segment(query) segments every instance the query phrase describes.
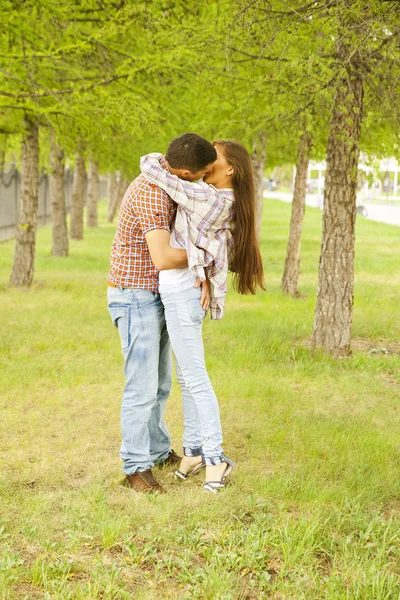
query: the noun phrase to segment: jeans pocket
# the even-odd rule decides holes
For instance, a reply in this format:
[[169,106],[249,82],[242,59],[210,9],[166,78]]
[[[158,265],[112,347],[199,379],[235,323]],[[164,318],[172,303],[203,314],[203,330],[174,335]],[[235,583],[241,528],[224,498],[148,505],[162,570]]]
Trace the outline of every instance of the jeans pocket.
[[126,350],[130,344],[130,311],[129,307],[125,306],[114,306],[110,305],[109,307],[109,311],[112,320],[114,324],[118,330],[121,342],[122,350]]
[[160,298],[159,294],[153,292],[148,290],[135,289],[133,292],[134,301],[135,301],[138,308],[143,308],[155,304],[160,303]]
[[192,322],[197,324],[201,324],[205,318],[206,312],[201,306],[200,302],[200,298],[192,298],[187,300],[187,306],[190,318]]

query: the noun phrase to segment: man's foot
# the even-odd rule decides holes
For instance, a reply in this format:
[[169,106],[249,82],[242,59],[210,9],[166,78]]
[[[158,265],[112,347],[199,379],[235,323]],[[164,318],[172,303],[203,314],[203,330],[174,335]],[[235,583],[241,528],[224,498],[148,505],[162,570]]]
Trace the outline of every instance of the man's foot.
[[165,493],[165,491],[159,483],[155,479],[151,469],[149,469],[144,471],[135,473],[131,475],[127,475],[125,481],[125,485],[134,489],[137,491],[151,493]]
[[182,459],[173,449],[171,449],[167,457],[163,462],[157,463],[156,467],[157,466],[163,466],[161,467],[168,466],[174,466],[179,465]]

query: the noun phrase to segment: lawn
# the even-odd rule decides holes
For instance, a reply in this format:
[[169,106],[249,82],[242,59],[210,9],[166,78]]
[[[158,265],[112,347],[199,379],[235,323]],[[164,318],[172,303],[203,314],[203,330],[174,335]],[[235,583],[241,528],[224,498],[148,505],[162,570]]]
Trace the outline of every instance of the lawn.
[[[202,491],[202,475],[185,482],[175,482],[166,468],[155,473],[169,493],[162,496],[143,496],[121,485],[119,410],[123,382],[122,359],[117,331],[113,327],[106,308],[106,282],[110,248],[115,226],[106,223],[106,204],[100,203],[100,228],[85,231],[84,242],[72,242],[69,258],[51,258],[51,230],[47,226],[38,231],[35,282],[29,290],[8,289],[14,242],[0,243],[0,375],[1,419],[0,598],[17,600],[42,598],[55,600],[134,599],[248,600],[268,597],[274,600],[329,599],[387,600],[400,598],[400,369],[400,229],[357,217],[356,269],[353,356],[341,361],[309,350],[315,300],[322,212],[307,207],[302,246],[301,299],[284,298],[279,288],[283,268],[291,205],[266,199],[262,245],[268,291],[246,298],[229,292],[224,320],[205,323],[204,335],[209,372],[220,401],[226,454],[236,462],[230,485],[215,497]],[[181,449],[182,419],[179,390],[175,381],[166,419],[177,451]]]

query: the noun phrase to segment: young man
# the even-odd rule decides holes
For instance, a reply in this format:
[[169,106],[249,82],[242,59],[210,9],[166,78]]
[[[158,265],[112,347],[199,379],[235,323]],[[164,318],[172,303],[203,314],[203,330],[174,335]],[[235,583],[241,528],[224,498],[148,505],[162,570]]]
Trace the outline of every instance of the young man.
[[[154,492],[164,492],[151,470],[155,464],[179,464],[181,459],[171,448],[171,440],[164,422],[164,410],[171,386],[171,350],[164,315],[164,310],[158,292],[158,270],[184,268],[187,264],[186,251],[170,247],[170,228],[174,213],[174,204],[165,192],[140,175],[131,184],[126,192],[122,202],[111,252],[111,268],[108,278],[108,306],[112,320],[119,332],[125,364],[124,369],[126,383],[123,393],[121,416],[122,439],[121,456],[127,485],[139,491]],[[167,150],[168,167],[181,178],[192,181],[202,178],[212,167],[217,157],[215,147],[199,135],[188,133],[173,140]]]

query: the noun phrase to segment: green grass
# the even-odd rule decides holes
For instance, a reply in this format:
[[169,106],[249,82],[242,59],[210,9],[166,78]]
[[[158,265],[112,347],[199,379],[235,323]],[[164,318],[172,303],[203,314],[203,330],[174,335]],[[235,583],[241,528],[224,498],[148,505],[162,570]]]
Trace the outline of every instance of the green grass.
[[[0,244],[0,393],[1,397],[0,462],[0,597],[4,599],[186,599],[225,600],[269,598],[276,600],[324,599],[397,600],[400,596],[400,462],[399,343],[400,229],[359,219],[357,230],[353,356],[345,361],[310,352],[309,345],[315,301],[322,212],[307,208],[302,247],[301,300],[284,297],[279,289],[287,241],[290,205],[266,199],[262,245],[268,290],[253,297],[228,296],[226,315],[221,322],[205,322],[204,335],[209,371],[220,401],[226,454],[236,462],[230,486],[215,497],[202,491],[202,475],[183,483],[175,482],[165,468],[156,474],[169,493],[159,497],[141,496],[121,486],[119,410],[123,378],[119,339],[106,310],[106,282],[110,246],[115,227],[105,223],[105,205],[101,203],[101,228],[85,232],[85,241],[72,243],[69,259],[52,259],[50,227],[38,230],[35,282],[29,290],[8,289],[14,242]],[[167,410],[167,420],[177,451],[181,447],[182,419],[179,390],[175,382]]]

